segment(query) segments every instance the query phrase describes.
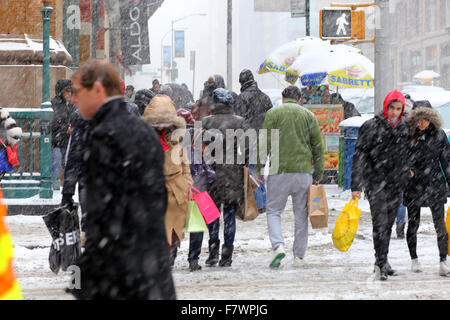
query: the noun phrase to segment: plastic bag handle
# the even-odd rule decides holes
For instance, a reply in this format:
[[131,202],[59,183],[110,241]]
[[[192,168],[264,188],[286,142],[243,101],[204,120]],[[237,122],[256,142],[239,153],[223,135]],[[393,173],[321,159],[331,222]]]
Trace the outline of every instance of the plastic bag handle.
[[193,186],[193,185],[190,186],[191,192],[192,190],[195,191],[196,193],[200,193],[200,191]]
[[358,207],[358,204],[359,198],[355,198],[357,199],[350,199],[349,203],[350,205]]

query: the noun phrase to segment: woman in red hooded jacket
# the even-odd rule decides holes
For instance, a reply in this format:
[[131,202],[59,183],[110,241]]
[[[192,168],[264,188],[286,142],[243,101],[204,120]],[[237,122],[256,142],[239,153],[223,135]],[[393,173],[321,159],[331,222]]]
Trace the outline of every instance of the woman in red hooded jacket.
[[408,180],[409,170],[407,164],[408,126],[403,117],[405,106],[405,98],[401,92],[394,90],[389,93],[384,100],[383,111],[364,123],[359,130],[353,159],[351,183],[352,199],[360,198],[363,188],[369,201],[373,227],[373,237],[375,253],[375,269],[379,275],[380,280],[387,280],[389,275],[397,275],[390,266],[387,259],[392,228],[402,199],[402,193]]

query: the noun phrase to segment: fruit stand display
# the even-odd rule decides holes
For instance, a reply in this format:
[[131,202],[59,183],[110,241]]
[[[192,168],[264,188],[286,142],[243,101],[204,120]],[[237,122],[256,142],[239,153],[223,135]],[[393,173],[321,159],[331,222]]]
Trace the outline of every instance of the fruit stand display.
[[328,85],[323,85],[319,86],[310,86],[302,89],[302,105],[314,113],[319,124],[320,130],[322,134],[323,143],[325,151],[324,167],[325,171],[322,183],[337,183],[339,160],[339,143],[340,131],[339,123],[344,120],[344,113],[342,104],[332,104],[335,102],[329,92]]

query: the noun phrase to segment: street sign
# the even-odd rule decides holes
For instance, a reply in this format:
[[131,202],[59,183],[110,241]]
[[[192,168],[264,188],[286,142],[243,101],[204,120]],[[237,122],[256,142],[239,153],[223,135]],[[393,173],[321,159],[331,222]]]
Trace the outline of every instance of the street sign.
[[306,16],[306,0],[290,0],[291,16],[291,18],[304,17]]
[[174,57],[184,57],[185,55],[185,36],[184,31],[174,31],[174,48],[175,50]]
[[254,11],[257,12],[289,12],[291,11],[290,2],[292,0],[279,0],[275,1],[271,0],[254,0]]
[[320,12],[320,37],[323,39],[351,39],[352,37],[351,29],[352,23],[352,11],[350,7],[340,8],[323,8]]
[[149,42],[147,10],[143,2],[120,0],[120,12],[121,46],[123,59],[122,61],[125,66],[148,64],[150,64],[150,55]]
[[348,40],[353,39],[365,40],[365,14],[364,10],[353,10],[349,7],[332,7],[328,8],[324,8],[320,10],[320,38],[326,40]]
[[164,67],[168,68],[170,67],[170,63],[172,59],[171,58],[171,46],[163,46],[163,63]]

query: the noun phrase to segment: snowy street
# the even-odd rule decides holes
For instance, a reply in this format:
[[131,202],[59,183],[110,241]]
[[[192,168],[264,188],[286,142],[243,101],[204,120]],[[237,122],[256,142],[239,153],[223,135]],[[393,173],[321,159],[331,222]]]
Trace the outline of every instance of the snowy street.
[[[400,274],[383,282],[373,280],[374,253],[372,239],[372,229],[368,200],[360,200],[359,207],[363,210],[355,240],[348,252],[341,252],[334,248],[331,237],[335,222],[340,212],[350,197],[349,191],[343,193],[334,185],[326,185],[329,211],[329,224],[328,229],[313,230],[310,226],[307,254],[302,267],[296,268],[292,267],[293,217],[290,201],[282,218],[287,254],[279,270],[273,270],[268,267],[271,257],[270,245],[265,214],[259,216],[256,220],[248,222],[237,221],[237,228],[232,268],[210,268],[203,266],[207,255],[208,235],[204,237],[200,264],[204,269],[191,273],[188,268],[187,257],[189,243],[187,234],[181,245],[173,272],[178,299],[222,300],[323,299],[379,299],[383,300],[404,299],[450,299],[450,277],[438,276],[439,260],[436,237],[429,208],[422,208],[421,223],[418,234],[418,254],[423,270],[422,274],[410,272],[410,260],[406,240],[397,239],[393,230],[389,254],[389,262]],[[48,259],[50,236],[40,216],[11,216],[6,219],[14,241],[15,268],[25,299],[60,300],[73,298],[63,291],[69,285],[70,273],[53,274],[49,268]],[[221,223],[221,239],[223,227]]]

